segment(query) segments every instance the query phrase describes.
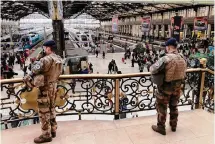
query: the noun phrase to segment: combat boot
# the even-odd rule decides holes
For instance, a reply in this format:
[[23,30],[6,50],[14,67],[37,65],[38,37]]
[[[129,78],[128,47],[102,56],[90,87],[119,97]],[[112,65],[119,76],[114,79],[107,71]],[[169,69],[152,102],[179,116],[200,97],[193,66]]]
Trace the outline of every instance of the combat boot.
[[166,135],[166,131],[165,128],[161,128],[155,125],[152,125],[152,129],[156,132],[157,132],[163,135]]
[[172,126],[171,122],[169,122],[169,124],[171,127],[172,132],[176,132],[176,127]]
[[51,132],[52,138],[55,138],[56,136],[56,132]]
[[42,143],[51,142],[52,141],[52,137],[49,137],[47,138],[42,135],[41,135],[33,140],[35,141],[33,142],[38,143]]

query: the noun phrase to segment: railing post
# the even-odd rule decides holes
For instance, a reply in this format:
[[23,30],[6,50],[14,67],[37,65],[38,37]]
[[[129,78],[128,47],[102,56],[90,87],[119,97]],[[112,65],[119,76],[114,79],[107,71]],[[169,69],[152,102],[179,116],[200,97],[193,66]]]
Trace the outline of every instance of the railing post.
[[119,85],[120,87],[119,79],[115,79],[115,110],[114,119],[117,120],[119,119],[119,96],[120,90]]
[[79,110],[78,114],[78,118],[79,116],[78,120],[82,120],[81,117],[81,112]]
[[202,72],[201,75],[201,84],[200,88],[199,101],[199,107],[197,108],[202,108],[203,104],[203,94],[204,88],[205,76],[205,72]]
[[[203,71],[201,71],[200,77],[200,81],[198,86],[199,92],[197,98],[197,102],[196,100],[197,103],[195,105],[195,109],[198,109],[202,107],[203,103],[203,92],[204,88],[205,76],[205,72]],[[206,68],[206,65],[207,59],[202,58],[200,61],[200,68]]]
[[5,125],[5,129],[8,129],[8,124],[5,120],[4,125]]

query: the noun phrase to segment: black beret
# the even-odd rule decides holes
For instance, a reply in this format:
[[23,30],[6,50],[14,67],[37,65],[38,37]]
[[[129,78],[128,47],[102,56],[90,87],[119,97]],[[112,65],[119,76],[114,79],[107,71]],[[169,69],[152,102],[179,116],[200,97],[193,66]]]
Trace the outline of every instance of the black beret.
[[177,47],[177,40],[175,38],[171,38],[166,42],[166,46],[170,46],[169,45]]
[[56,45],[55,41],[53,40],[49,40],[47,41],[42,45],[44,46],[51,47]]

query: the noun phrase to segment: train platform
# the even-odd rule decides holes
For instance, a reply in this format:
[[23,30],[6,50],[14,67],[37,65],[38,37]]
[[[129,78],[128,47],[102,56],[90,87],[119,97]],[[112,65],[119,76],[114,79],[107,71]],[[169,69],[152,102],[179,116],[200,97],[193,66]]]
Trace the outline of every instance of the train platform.
[[[177,130],[176,132],[172,132],[168,123],[168,118],[167,120],[166,127],[167,135],[165,136],[159,134],[155,132],[151,129],[151,125],[156,123],[156,116],[148,116],[129,119],[106,121],[108,120],[85,120],[59,121],[58,124],[57,137],[52,140],[49,144],[203,144],[214,144],[214,115],[203,110],[199,109],[199,110],[188,111],[179,113],[179,118]],[[2,143],[7,144],[33,144],[33,139],[41,134],[40,127],[41,126],[38,124],[27,126],[16,128],[1,131]]]

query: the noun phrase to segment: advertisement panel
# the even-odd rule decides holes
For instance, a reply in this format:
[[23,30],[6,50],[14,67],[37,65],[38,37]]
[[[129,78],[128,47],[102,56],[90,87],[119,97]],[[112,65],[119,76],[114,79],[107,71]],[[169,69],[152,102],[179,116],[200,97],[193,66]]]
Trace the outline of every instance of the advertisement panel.
[[118,31],[118,16],[113,16],[112,21],[112,32],[117,33]]
[[181,16],[175,16],[171,18],[171,29],[173,33],[173,37],[179,42],[180,38],[180,30],[182,29],[183,21],[183,17]]
[[200,31],[207,30],[207,27],[208,21],[207,17],[195,17],[194,22],[194,30],[199,30]]
[[53,20],[62,20],[63,18],[63,8],[62,1],[58,0],[56,1],[48,1],[48,6],[50,18]]
[[142,32],[149,32],[151,27],[151,17],[143,17],[142,20],[142,25],[141,23],[142,27]]
[[57,9],[58,10],[57,15],[58,18],[56,19],[61,20],[63,19],[63,5],[61,0],[58,0]]
[[48,1],[48,3],[49,15],[51,19],[55,19],[54,8],[53,2],[52,1]]

